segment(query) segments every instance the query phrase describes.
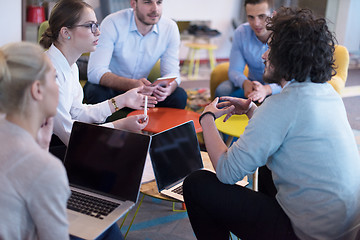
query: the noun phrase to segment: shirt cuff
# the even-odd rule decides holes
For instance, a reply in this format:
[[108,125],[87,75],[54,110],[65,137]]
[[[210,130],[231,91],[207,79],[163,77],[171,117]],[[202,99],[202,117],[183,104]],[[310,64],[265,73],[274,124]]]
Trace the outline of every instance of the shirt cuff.
[[270,87],[272,91],[272,95],[280,93],[282,89],[281,86],[277,85],[279,84],[271,83],[273,84],[269,84]]
[[113,123],[109,122],[111,123],[107,123],[100,125],[102,126],[110,128],[114,128],[114,127]]

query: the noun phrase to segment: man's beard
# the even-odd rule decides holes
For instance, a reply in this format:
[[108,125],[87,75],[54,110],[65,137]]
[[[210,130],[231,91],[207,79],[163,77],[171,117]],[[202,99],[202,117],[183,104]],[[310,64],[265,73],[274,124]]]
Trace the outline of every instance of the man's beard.
[[263,76],[263,81],[270,84],[274,83],[280,85],[282,78],[282,77],[277,74],[276,73],[273,69],[271,70],[267,70],[265,69]]
[[[151,23],[146,21],[146,16],[144,14],[140,13],[140,12],[137,8],[136,6],[136,15],[139,21],[145,25],[149,26],[152,25],[156,24],[157,22],[156,23],[152,23],[151,21]],[[159,20],[160,18],[162,16],[159,16]]]

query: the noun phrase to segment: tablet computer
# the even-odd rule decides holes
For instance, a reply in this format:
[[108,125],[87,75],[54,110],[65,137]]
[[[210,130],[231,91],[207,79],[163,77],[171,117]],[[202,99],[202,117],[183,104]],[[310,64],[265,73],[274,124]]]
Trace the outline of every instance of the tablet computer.
[[176,77],[166,77],[158,78],[154,83],[153,81],[152,86],[155,86],[160,85],[164,87],[168,85],[176,79],[178,77],[174,76]]

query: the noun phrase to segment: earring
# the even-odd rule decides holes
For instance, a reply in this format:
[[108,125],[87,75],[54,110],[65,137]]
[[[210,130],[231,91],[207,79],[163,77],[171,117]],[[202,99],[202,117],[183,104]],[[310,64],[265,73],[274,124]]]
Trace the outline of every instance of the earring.
[[71,37],[69,36],[67,38],[69,41]]

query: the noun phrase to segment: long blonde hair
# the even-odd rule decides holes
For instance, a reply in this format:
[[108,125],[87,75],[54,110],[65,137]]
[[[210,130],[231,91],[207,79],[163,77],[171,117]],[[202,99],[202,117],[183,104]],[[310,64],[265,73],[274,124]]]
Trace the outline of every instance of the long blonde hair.
[[45,75],[50,69],[50,63],[47,59],[43,48],[36,44],[25,42],[18,42],[16,43],[12,43],[5,45],[0,48],[0,112],[9,113],[16,111],[23,112],[27,106],[29,94],[25,94],[27,90],[35,80],[45,81]]

